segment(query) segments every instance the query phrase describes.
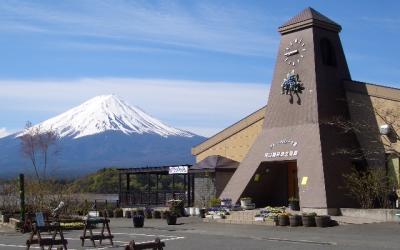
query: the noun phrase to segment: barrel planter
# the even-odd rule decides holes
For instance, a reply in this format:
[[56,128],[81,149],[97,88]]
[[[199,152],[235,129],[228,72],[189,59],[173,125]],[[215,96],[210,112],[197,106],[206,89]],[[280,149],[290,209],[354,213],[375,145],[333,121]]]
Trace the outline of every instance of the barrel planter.
[[278,215],[278,225],[281,226],[288,226],[289,224],[289,216],[286,214],[280,214],[282,215]]
[[144,216],[142,215],[136,215],[134,216],[133,217],[133,223],[135,228],[138,228],[143,227],[144,223]]
[[166,220],[168,225],[176,225],[177,217],[176,215],[168,214]]
[[316,226],[315,219],[315,215],[302,215],[302,223],[304,227],[312,227]]
[[328,227],[330,224],[330,216],[324,215],[320,215],[322,216],[316,216],[315,218],[315,222],[317,227]]
[[303,225],[302,224],[302,217],[299,215],[290,215],[289,218],[289,224],[291,227],[295,227]]

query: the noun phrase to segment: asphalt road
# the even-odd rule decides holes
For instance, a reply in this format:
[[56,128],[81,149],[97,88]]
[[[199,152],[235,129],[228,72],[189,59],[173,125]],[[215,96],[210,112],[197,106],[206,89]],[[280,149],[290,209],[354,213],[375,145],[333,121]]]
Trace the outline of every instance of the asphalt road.
[[[114,236],[114,246],[110,246],[107,240],[93,248],[90,241],[85,242],[85,247],[81,248],[79,237],[82,233],[81,231],[67,231],[63,233],[68,241],[68,249],[105,249],[109,248],[122,249],[131,240],[138,242],[152,241],[156,236],[166,243],[166,249],[199,250],[209,250],[213,249],[224,250],[245,250],[278,249],[282,250],[291,249],[400,249],[400,223],[382,223],[358,225],[344,225],[328,228],[310,228],[300,227],[296,228],[248,225],[237,225],[210,223],[203,223],[199,218],[178,218],[178,225],[167,226],[165,220],[153,219],[145,220],[145,226],[141,228],[133,228],[131,219],[111,219],[111,229]],[[10,232],[0,232],[0,249],[11,249],[25,248],[25,242],[29,235]]]

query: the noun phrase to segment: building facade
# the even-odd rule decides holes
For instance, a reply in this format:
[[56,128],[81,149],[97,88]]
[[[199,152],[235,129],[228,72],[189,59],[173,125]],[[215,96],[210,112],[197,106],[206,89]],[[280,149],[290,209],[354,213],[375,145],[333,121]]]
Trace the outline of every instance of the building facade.
[[[389,167],[398,181],[399,165],[398,154],[400,147],[398,133],[400,126],[400,90],[377,85],[352,81],[339,36],[341,26],[313,9],[307,8],[280,27],[281,38],[267,106],[259,110],[192,149],[198,163],[209,155],[219,155],[240,162],[238,167],[220,194],[219,198],[229,198],[236,202],[241,196],[251,196],[257,206],[272,205],[286,205],[290,197],[299,198],[301,209],[333,214],[341,207],[358,206],[345,192],[343,175],[356,166],[365,165],[379,167]],[[345,130],[341,124],[361,124],[360,129]],[[387,133],[380,134],[385,127]]]

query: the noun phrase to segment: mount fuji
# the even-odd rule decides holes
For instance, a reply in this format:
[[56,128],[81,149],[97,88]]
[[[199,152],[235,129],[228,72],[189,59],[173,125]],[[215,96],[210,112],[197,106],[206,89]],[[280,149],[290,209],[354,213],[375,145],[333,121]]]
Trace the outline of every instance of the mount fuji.
[[[60,138],[57,144],[58,154],[50,158],[49,166],[54,175],[73,177],[83,175],[105,167],[137,167],[195,163],[190,151],[193,146],[205,140],[205,138],[190,132],[168,126],[159,120],[147,114],[138,107],[130,106],[115,95],[101,95],[93,98],[59,115],[33,126],[31,129],[38,128],[42,131],[51,130],[57,132]],[[21,153],[21,143],[19,137],[30,130],[16,133],[0,139],[0,177],[9,177],[21,172],[32,172],[33,168],[29,160],[23,157]]]

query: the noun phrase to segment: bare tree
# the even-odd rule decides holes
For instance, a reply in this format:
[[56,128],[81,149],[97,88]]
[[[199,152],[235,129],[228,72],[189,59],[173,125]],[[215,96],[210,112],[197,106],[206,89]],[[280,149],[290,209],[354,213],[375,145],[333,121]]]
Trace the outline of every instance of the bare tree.
[[[385,104],[383,101],[375,101],[374,104],[369,106],[362,102],[352,101],[349,105],[353,118],[349,120],[341,116],[337,116],[323,123],[338,128],[345,134],[355,134],[359,140],[362,148],[338,148],[332,153],[349,155],[351,158],[360,160],[364,158],[368,162],[378,162],[371,165],[382,165],[381,160],[385,153],[389,153],[396,157],[400,157],[400,110]],[[379,125],[383,124],[388,125],[390,131],[389,134],[382,135],[379,130]]]
[[52,129],[46,130],[39,126],[32,126],[32,123],[28,121],[26,124],[25,130],[22,136],[20,136],[22,153],[24,157],[28,158],[31,162],[35,172],[35,175],[39,183],[43,180],[47,180],[47,174],[49,162],[49,157],[52,155],[57,155],[59,151],[56,147],[59,141],[59,136],[57,132]]
[[[352,118],[351,120],[338,116],[324,123],[338,129],[343,133],[356,135],[360,143],[360,147],[343,147],[332,150],[332,154],[340,154],[348,156],[355,161],[365,161],[367,165],[363,163],[355,169],[351,169],[348,173],[343,173],[344,181],[344,186],[347,190],[349,195],[359,202],[362,208],[385,207],[389,207],[388,195],[393,187],[399,187],[397,178],[394,174],[388,167],[388,163],[391,159],[400,157],[400,110],[398,104],[390,103],[377,99],[371,99],[367,102],[358,99],[350,101],[349,107]],[[382,125],[387,126],[389,133],[381,133],[380,128]]]

